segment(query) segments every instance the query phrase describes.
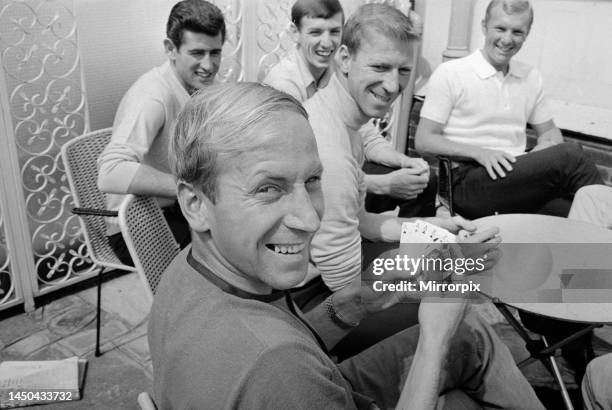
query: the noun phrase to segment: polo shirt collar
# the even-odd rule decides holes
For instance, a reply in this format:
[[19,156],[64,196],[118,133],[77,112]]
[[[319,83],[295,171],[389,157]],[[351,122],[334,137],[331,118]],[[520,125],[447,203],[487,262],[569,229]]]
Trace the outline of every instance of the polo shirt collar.
[[294,58],[296,62],[300,76],[304,83],[304,88],[308,90],[310,88],[312,89],[311,93],[308,97],[310,98],[316,91],[323,88],[327,86],[333,72],[333,58],[330,65],[320,78],[318,84],[308,68],[308,64],[303,55],[299,50],[296,44],[292,51]]
[[[480,78],[485,79],[496,75],[497,71],[486,59],[482,53],[482,50],[478,49],[472,54],[471,59],[472,65],[476,73]],[[509,63],[509,69],[507,75],[520,78],[524,77],[526,75],[525,71],[522,66],[515,61],[511,60]]]
[[356,102],[350,94],[344,87],[338,78],[336,72],[331,77],[328,86],[323,90],[330,93],[330,95],[335,96],[335,105],[338,114],[345,125],[353,130],[357,130],[363,126],[370,119],[361,112]]

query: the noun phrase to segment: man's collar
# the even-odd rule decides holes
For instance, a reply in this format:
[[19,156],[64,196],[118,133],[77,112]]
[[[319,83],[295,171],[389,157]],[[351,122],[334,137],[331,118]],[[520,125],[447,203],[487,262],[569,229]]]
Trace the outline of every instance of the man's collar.
[[339,73],[335,72],[332,76],[327,87],[323,91],[328,92],[336,98],[337,109],[343,123],[348,127],[356,131],[371,119],[364,115],[349,92],[338,77]]
[[244,299],[251,299],[266,302],[272,302],[279,299],[283,296],[283,292],[279,290],[274,290],[269,294],[257,294],[245,291],[230,283],[214,273],[207,267],[197,259],[194,256],[191,248],[190,248],[187,255],[187,262],[192,268],[205,278],[220,289],[225,292]]
[[313,89],[313,93],[322,88],[326,87],[333,73],[333,61],[327,69],[318,80],[313,77],[308,67],[308,63],[297,45],[293,48],[292,52],[300,73],[300,77],[304,80],[304,86],[307,90],[311,86]]
[[[471,63],[476,73],[480,78],[485,79],[494,76],[498,71],[487,61],[482,52],[482,50],[478,49],[470,56]],[[521,64],[512,60],[509,63],[508,75],[520,78],[524,77],[526,73],[522,64]]]

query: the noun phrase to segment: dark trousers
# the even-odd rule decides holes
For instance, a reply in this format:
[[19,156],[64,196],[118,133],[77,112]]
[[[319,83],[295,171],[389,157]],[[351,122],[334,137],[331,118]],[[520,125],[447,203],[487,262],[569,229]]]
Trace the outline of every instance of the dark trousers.
[[[407,218],[416,217],[426,217],[435,215],[435,201],[437,190],[437,178],[435,172],[430,169],[430,177],[428,185],[424,191],[414,199],[406,200],[393,197],[386,195],[382,195],[367,193],[365,201],[365,208],[368,212],[377,213],[395,209],[398,205],[400,207],[399,216]],[[370,162],[366,162],[363,167],[363,171],[367,174],[377,175],[390,173],[396,169]]]
[[507,173],[506,177],[492,180],[484,167],[476,163],[464,163],[453,170],[453,200],[456,212],[469,219],[473,219],[499,213],[535,213],[567,217],[575,192],[582,186],[603,183],[601,176],[592,160],[587,156],[579,145],[571,143],[563,143],[541,150],[519,156],[513,165],[513,170]]
[[[174,204],[162,209],[165,218],[175,238],[181,249],[185,248],[189,244],[191,243],[191,235],[188,223],[184,217],[177,202],[175,200]],[[129,266],[133,266],[133,262],[121,233],[117,233],[108,237],[109,244],[121,262]]]

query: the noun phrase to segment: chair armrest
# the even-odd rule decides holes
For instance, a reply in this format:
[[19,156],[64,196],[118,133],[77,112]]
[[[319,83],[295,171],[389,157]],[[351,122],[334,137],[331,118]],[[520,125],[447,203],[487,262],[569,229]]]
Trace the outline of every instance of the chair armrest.
[[84,208],[76,207],[72,209],[72,213],[76,215],[89,215],[109,217],[118,217],[118,211],[113,211],[104,209],[88,208]]

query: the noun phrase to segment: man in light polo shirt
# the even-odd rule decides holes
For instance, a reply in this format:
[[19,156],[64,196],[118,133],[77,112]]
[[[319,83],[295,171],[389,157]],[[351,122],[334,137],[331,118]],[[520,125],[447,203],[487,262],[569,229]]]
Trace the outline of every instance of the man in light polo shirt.
[[[488,7],[481,27],[486,39],[483,47],[467,57],[443,63],[431,76],[416,136],[416,150],[453,157],[458,165],[454,171],[453,186],[454,204],[457,212],[468,218],[476,218],[497,213],[527,212],[567,216],[575,193],[582,185],[601,184],[602,180],[595,166],[578,145],[564,143],[561,133],[554,123],[547,100],[544,94],[541,75],[536,69],[512,59],[527,38],[533,21],[533,9],[527,0],[492,0]],[[531,152],[526,154],[526,132],[525,127],[528,122],[538,137],[538,143]]]

